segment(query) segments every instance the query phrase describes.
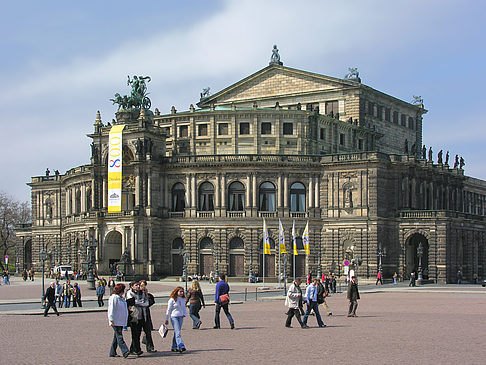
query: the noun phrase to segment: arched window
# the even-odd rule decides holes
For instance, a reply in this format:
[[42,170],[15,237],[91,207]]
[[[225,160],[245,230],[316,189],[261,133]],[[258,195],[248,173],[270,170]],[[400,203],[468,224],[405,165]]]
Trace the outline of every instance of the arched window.
[[297,250],[302,250],[304,249],[303,242],[302,238],[300,237],[296,237],[295,242],[296,242],[296,246]]
[[291,185],[290,190],[290,211],[295,212],[303,212],[306,210],[305,205],[306,196],[304,195],[306,194],[305,187],[302,183],[298,182],[296,182]]
[[235,181],[229,185],[228,192],[228,211],[244,211],[244,204],[245,188],[243,184],[239,181]]
[[[275,249],[275,241],[270,237],[269,236],[270,249]],[[263,238],[260,242],[260,247],[263,251]]]
[[185,189],[183,184],[181,183],[177,183],[173,186],[172,191],[172,211],[175,212],[181,212],[185,210]]
[[78,190],[76,191],[75,200],[75,214],[80,214],[81,210],[81,194],[80,190]]
[[259,190],[259,210],[262,211],[275,211],[275,187],[273,183],[269,182],[265,182],[260,185]]
[[213,243],[212,239],[208,237],[204,237],[200,242],[200,248],[201,250],[206,249],[212,249],[213,247]]
[[88,188],[86,194],[86,211],[90,211],[92,207],[92,193],[91,188]]
[[179,237],[175,239],[174,239],[172,243],[172,249],[177,250],[183,249],[184,245],[183,239]]
[[229,249],[242,249],[244,248],[244,244],[243,240],[239,237],[235,237],[233,238],[232,238],[229,245]]
[[201,211],[213,211],[214,209],[214,188],[212,184],[208,182],[205,182],[200,185],[199,190],[199,205],[198,210]]

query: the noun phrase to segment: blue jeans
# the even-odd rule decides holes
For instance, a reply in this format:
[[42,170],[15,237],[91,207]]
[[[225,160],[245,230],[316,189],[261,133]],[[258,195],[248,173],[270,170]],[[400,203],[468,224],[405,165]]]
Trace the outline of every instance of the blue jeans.
[[307,309],[304,315],[303,319],[303,323],[307,325],[307,321],[308,317],[312,310],[314,310],[315,314],[318,324],[320,327],[324,326],[324,324],[321,317],[319,312],[318,305],[317,301],[310,301],[307,307]]
[[64,300],[64,306],[65,308],[69,308],[70,306],[71,296],[69,296],[65,295]]
[[117,347],[118,346],[122,352],[122,354],[124,354],[129,351],[129,350],[123,338],[122,331],[122,326],[115,326],[113,327],[114,333],[114,335],[112,343],[110,350],[110,356],[115,356]]
[[193,328],[196,328],[197,324],[201,321],[200,320],[199,312],[201,308],[201,304],[199,301],[198,303],[190,304],[189,311],[191,319],[192,317],[193,323]]
[[183,348],[185,348],[181,335],[182,326],[183,322],[183,317],[171,317],[171,322],[174,329],[174,334],[172,342],[172,346],[171,349],[174,350],[179,350]]

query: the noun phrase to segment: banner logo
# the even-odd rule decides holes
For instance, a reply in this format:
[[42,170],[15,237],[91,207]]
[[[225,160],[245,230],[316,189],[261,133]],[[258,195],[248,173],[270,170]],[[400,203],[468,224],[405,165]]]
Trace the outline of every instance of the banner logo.
[[109,143],[108,166],[108,213],[117,213],[121,212],[121,198],[122,194],[121,190],[122,186],[122,132],[125,126],[126,125],[114,125],[109,132]]

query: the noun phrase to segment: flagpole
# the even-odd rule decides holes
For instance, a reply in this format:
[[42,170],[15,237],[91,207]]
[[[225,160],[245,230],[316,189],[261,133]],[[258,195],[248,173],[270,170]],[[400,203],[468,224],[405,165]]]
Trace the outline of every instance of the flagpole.
[[[279,288],[281,284],[281,251],[280,238],[279,240],[279,273],[278,278]],[[279,229],[280,231],[280,226]]]
[[262,259],[263,257],[263,270],[262,274],[263,282],[263,286],[265,286],[265,244],[266,244],[264,239],[263,246],[263,254]]

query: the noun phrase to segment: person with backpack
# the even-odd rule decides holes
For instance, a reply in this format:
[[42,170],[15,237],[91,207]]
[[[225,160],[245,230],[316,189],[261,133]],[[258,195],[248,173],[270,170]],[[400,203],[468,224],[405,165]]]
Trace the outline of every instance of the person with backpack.
[[328,314],[328,316],[332,316],[332,312],[326,302],[325,299],[328,295],[329,291],[327,287],[326,287],[321,283],[319,279],[317,279],[317,288],[318,286],[317,295],[317,300],[318,304],[323,304]]
[[312,284],[307,287],[306,293],[307,309],[304,315],[303,322],[307,326],[307,320],[312,310],[314,311],[318,324],[320,328],[324,328],[327,326],[323,322],[319,312],[318,305],[317,297],[318,287],[317,288],[318,279],[313,279]]

